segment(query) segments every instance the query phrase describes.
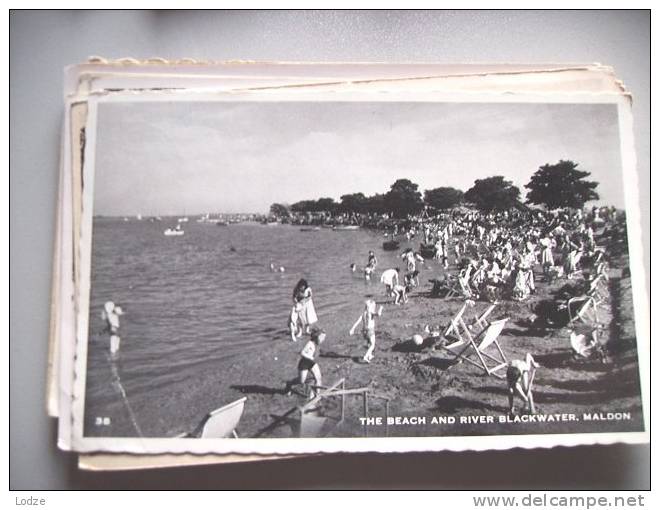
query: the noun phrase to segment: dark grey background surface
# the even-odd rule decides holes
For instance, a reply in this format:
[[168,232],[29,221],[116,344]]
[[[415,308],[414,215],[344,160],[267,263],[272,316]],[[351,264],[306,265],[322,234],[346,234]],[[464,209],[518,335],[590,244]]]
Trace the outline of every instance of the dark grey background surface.
[[401,11],[122,12],[118,11],[33,12],[21,11],[10,14],[10,367],[10,487],[16,489],[116,488],[361,488],[646,488],[650,487],[650,449],[645,446],[614,446],[502,452],[395,455],[343,455],[242,465],[173,469],[136,473],[96,474],[77,471],[75,457],[56,450],[56,423],[46,417],[44,401],[54,213],[56,206],[60,124],[62,117],[62,79],[64,66],[82,61],[91,55],[176,58],[335,61],[544,62],[599,62],[613,66],[633,95],[645,266],[649,289],[650,266],[650,14],[646,11]]

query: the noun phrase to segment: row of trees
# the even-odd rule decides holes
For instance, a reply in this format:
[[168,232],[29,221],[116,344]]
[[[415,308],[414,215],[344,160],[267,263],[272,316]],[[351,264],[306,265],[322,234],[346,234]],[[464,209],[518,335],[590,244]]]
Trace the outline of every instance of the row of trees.
[[[425,191],[423,195],[419,190],[419,186],[408,179],[399,179],[392,185],[387,193],[365,196],[362,192],[343,195],[338,202],[331,198],[300,201],[289,206],[282,204],[273,204],[270,211],[273,216],[284,217],[289,216],[291,212],[302,213],[310,212],[349,213],[392,213],[396,217],[405,217],[409,214],[417,214],[426,206],[435,210],[447,210],[466,202],[485,212],[522,207],[519,188],[502,176],[495,176],[475,180],[474,185],[465,192],[452,187],[441,187]],[[553,165],[547,164],[540,167],[525,186],[528,190],[526,203],[531,204],[542,205],[550,209],[562,207],[582,208],[586,202],[600,198],[595,190],[599,183],[585,180],[591,173],[577,169],[578,163],[562,160]]]

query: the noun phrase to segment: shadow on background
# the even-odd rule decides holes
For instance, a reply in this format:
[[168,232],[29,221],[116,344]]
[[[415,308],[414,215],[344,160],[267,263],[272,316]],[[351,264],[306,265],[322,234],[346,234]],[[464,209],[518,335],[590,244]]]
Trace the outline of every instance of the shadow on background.
[[[438,489],[610,489],[650,489],[650,473],[639,473],[650,461],[649,450],[644,446],[615,445],[598,447],[558,448],[551,450],[515,450],[506,452],[394,454],[334,454],[325,456],[217,466],[174,468],[138,472],[104,473],[83,472],[74,468],[70,471],[72,488],[81,489],[240,489],[319,489],[323,488]],[[589,462],[589,469],[581,469],[586,458]]]

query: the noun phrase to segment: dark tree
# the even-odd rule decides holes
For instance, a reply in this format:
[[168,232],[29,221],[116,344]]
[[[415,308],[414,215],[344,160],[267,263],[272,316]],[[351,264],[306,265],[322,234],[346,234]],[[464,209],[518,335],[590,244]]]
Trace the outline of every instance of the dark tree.
[[291,207],[291,210],[295,212],[336,212],[338,205],[332,198],[321,198],[317,200],[305,200],[294,203]]
[[441,187],[429,190],[426,190],[424,194],[424,202],[429,206],[438,209],[450,209],[458,205],[463,200],[464,194],[462,191],[451,187]]
[[527,202],[533,204],[544,205],[550,209],[566,207],[581,209],[585,203],[591,200],[597,200],[600,196],[595,192],[598,182],[585,180],[591,173],[577,169],[578,164],[572,161],[560,160],[556,165],[544,164],[532,176],[529,183],[524,186],[529,190],[527,194]]
[[337,210],[338,206],[334,199],[330,198],[321,198],[316,201],[315,208],[315,212],[328,212],[333,213]]
[[367,197],[362,193],[354,193],[340,196],[341,201],[339,207],[342,212],[356,213],[367,212]]
[[368,213],[381,214],[386,213],[388,210],[385,200],[385,194],[375,194],[366,198],[366,210]]
[[304,200],[295,203],[291,205],[291,210],[295,212],[311,212],[315,210],[315,205],[316,201],[312,200]]
[[270,206],[270,215],[280,218],[286,218],[290,216],[289,206],[277,203],[275,203]]
[[392,185],[390,190],[385,195],[385,203],[389,211],[393,213],[395,217],[404,218],[409,214],[415,214],[422,210],[424,205],[421,198],[421,194],[418,190],[418,185],[407,179],[399,179]]
[[503,176],[495,176],[482,179],[477,179],[474,184],[465,194],[465,199],[473,204],[482,211],[488,212],[494,210],[506,210],[519,205],[519,201],[520,191],[511,181],[507,181]]

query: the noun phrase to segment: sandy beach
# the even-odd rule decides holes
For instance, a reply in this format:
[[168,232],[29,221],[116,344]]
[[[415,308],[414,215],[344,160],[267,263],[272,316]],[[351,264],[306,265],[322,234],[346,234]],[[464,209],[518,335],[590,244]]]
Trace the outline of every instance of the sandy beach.
[[[505,380],[486,375],[468,363],[452,364],[450,355],[432,344],[443,340],[428,335],[422,347],[418,347],[410,340],[413,334],[422,332],[426,325],[442,330],[463,304],[463,300],[432,297],[424,277],[405,305],[395,306],[381,294],[374,297],[385,307],[376,329],[377,342],[375,358],[370,365],[360,362],[365,349],[361,335],[348,336],[348,330],[354,318],[345,317],[345,335],[330,336],[322,346],[319,361],[326,386],[344,377],[347,388],[369,387],[371,393],[389,399],[389,416],[399,418],[400,425],[368,427],[367,434],[374,436],[476,435],[635,431],[643,428],[630,279],[626,256],[619,254],[611,263],[607,302],[600,306],[601,323],[606,325],[599,338],[609,354],[607,362],[574,359],[570,345],[568,328],[530,328],[526,320],[540,303],[556,301],[566,285],[580,285],[562,278],[550,284],[540,282],[542,275],[536,268],[537,292],[524,302],[504,301],[497,305],[489,319],[509,318],[499,340],[508,360],[523,359],[529,351],[540,364],[535,381],[534,396],[541,423],[507,419],[508,404]],[[235,364],[224,370],[222,380],[232,382],[221,388],[228,398],[246,396],[248,400],[239,428],[242,437],[288,437],[296,433],[297,421],[285,413],[306,402],[304,395],[284,395],[285,381],[293,376],[304,338],[293,344],[284,334],[281,341],[274,342],[249,364]],[[358,419],[364,414],[361,397],[346,398],[346,416],[343,423],[331,431],[330,435],[362,436],[366,431]],[[369,415],[386,417],[383,402],[370,399]],[[329,401],[320,413],[337,414],[336,402]],[[320,316],[320,325],[333,330],[341,329],[343,325],[327,325]],[[473,310],[480,312],[489,304],[478,301]]]

